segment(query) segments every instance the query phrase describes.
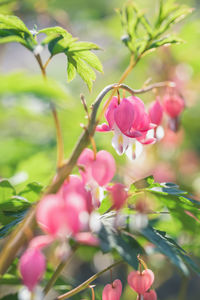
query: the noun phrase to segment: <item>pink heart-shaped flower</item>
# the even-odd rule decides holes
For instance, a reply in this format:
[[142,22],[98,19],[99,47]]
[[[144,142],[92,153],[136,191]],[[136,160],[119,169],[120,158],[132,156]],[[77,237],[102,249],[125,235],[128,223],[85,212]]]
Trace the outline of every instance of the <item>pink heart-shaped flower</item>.
[[102,296],[102,300],[120,300],[120,298],[122,291],[122,284],[120,280],[118,279],[116,279],[112,284],[108,284],[104,287]]
[[138,271],[132,271],[128,276],[128,283],[132,289],[138,293],[143,295],[151,286],[154,280],[154,274],[150,269],[146,269],[141,273]]

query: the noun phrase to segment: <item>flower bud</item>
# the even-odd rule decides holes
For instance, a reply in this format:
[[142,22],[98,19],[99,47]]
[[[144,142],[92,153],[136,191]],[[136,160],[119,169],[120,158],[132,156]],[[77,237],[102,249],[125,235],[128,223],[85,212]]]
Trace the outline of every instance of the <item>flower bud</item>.
[[36,248],[28,248],[21,257],[19,263],[19,268],[22,278],[24,285],[27,286],[30,291],[34,291],[33,290],[42,277],[44,273],[46,265],[44,255]]

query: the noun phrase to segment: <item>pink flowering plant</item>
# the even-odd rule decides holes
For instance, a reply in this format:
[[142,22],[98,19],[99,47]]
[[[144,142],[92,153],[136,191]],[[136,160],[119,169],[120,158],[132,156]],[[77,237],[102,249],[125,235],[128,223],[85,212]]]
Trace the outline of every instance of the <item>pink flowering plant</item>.
[[[29,83],[37,78],[29,76],[29,82],[14,91],[5,85],[4,93],[22,93],[34,94],[48,101],[54,120],[57,139],[57,169],[48,187],[32,181],[18,193],[9,180],[1,178],[0,183],[0,194],[1,220],[0,237],[4,238],[0,254],[0,275],[5,284],[13,281],[18,287],[18,299],[42,299],[51,292],[55,292],[55,299],[81,299],[79,293],[85,295],[91,299],[114,300],[122,300],[128,288],[132,299],[145,300],[156,300],[157,276],[160,270],[154,270],[155,264],[151,263],[151,256],[157,256],[177,267],[184,276],[188,276],[191,270],[200,274],[199,266],[177,241],[177,236],[173,237],[158,226],[166,221],[162,215],[166,214],[178,221],[184,231],[188,232],[188,222],[195,228],[199,228],[200,203],[174,183],[158,183],[151,175],[142,179],[127,181],[125,175],[121,173],[116,159],[117,155],[126,155],[130,165],[147,151],[154,151],[167,131],[177,132],[181,126],[181,115],[186,107],[185,101],[177,90],[175,83],[169,80],[150,84],[146,83],[140,90],[123,83],[142,58],[160,47],[182,42],[177,36],[166,33],[170,27],[191,12],[190,7],[169,5],[167,1],[160,1],[160,8],[154,23],[150,23],[146,15],[130,1],[118,11],[124,33],[122,40],[129,52],[130,63],[119,80],[105,87],[98,95],[90,108],[86,104],[85,96],[81,95],[81,101],[88,121],[82,127],[82,133],[69,157],[65,157],[62,129],[57,112],[60,98],[66,99],[66,93],[61,84],[48,78],[47,67],[57,54],[61,53],[67,56],[67,82],[73,81],[77,72],[91,91],[96,76],[93,68],[102,73],[102,64],[92,50],[100,50],[95,43],[78,41],[62,27],[52,27],[30,31],[20,18],[14,16],[0,15],[0,43],[18,42],[32,53],[41,70],[41,77],[34,86]],[[111,263],[106,266],[102,262],[102,269],[81,283],[69,282],[62,273],[81,250],[87,257],[87,248],[92,253],[110,253]],[[96,136],[100,139],[108,139],[114,148],[113,153],[96,147]],[[139,96],[154,90],[156,95],[148,107]],[[95,280],[107,271],[111,272],[110,281],[95,285]],[[24,80],[23,74],[14,75],[5,75],[6,80]],[[119,270],[125,266],[130,268],[125,276],[118,271],[116,278],[112,273],[113,269]],[[47,46],[50,54],[46,63],[42,58],[42,51]],[[43,39],[36,38],[42,34]]]

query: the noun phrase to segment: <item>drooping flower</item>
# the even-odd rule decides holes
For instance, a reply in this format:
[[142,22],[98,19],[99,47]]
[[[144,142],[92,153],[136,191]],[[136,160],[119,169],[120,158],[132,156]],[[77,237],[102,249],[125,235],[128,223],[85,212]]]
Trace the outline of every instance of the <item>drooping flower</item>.
[[[152,290],[148,291],[143,294],[143,300],[157,300],[157,295],[155,291],[156,290]],[[137,297],[137,300],[139,300],[139,297]]]
[[37,284],[41,279],[44,273],[46,265],[45,258],[44,256],[39,249],[35,248],[28,248],[21,257],[19,263],[19,268],[23,281],[24,285],[26,285],[30,291],[33,291]]
[[169,128],[173,131],[176,132],[178,131],[179,125],[180,114],[183,112],[185,105],[183,98],[179,96],[180,95],[174,93],[174,94],[165,95],[163,101],[163,103],[164,109],[168,116],[170,117],[168,123]]
[[149,114],[151,122],[157,125],[158,127],[161,124],[163,115],[163,108],[160,102],[157,97],[157,99],[153,102],[152,102],[149,108]]
[[112,284],[108,284],[104,287],[102,295],[102,300],[120,300],[121,295],[122,291],[122,284],[120,280],[118,279],[116,279]]
[[75,234],[80,231],[81,227],[80,214],[81,211],[85,211],[85,207],[86,207],[84,198],[80,196],[80,194],[71,193],[67,198],[67,201],[61,198],[59,194],[54,194],[48,195],[43,198],[38,205],[36,213],[36,219],[40,227],[47,233],[51,235],[56,238],[59,237],[65,237],[70,234]]
[[117,97],[113,97],[105,113],[105,117],[108,123],[108,125],[104,123],[104,124],[97,126],[96,130],[102,132],[114,130],[114,136],[112,140],[112,144],[115,149],[120,156],[124,153],[137,141],[142,144],[151,144],[155,142],[155,138],[152,137],[148,138],[148,131],[156,126],[150,122],[150,117],[145,111],[144,103],[138,97],[132,96],[127,98],[123,98],[119,104]]
[[111,200],[114,208],[117,210],[121,209],[125,203],[128,197],[128,192],[127,194],[126,188],[123,184],[119,183],[115,183],[114,185],[108,187],[107,189],[109,192],[111,196]]
[[85,184],[84,182],[79,176],[75,175],[70,175],[67,180],[66,179],[59,191],[60,195],[65,199],[67,199],[69,194],[75,193],[80,194],[85,200],[86,210],[90,213],[92,210],[92,196],[90,192],[85,189]]
[[176,94],[168,94],[164,96],[163,100],[163,104],[165,112],[172,118],[178,117],[184,109],[185,105],[183,98]]
[[132,289],[138,293],[143,295],[146,291],[148,291],[152,284],[154,280],[154,274],[150,269],[146,269],[141,273],[138,271],[132,271],[128,276],[128,283]]
[[100,191],[99,186],[102,187],[106,186],[110,181],[113,177],[116,170],[115,160],[114,159],[112,155],[108,152],[104,150],[98,151],[95,158],[92,149],[85,148],[87,149],[84,149],[80,156],[78,160],[79,171],[82,177],[84,183],[88,186],[91,191],[93,200],[93,207],[98,207],[100,203]]

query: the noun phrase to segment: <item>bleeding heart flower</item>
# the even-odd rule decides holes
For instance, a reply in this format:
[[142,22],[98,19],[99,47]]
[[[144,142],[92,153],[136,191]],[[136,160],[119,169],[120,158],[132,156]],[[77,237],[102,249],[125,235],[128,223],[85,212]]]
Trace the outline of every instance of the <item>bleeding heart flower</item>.
[[76,207],[76,202],[82,203],[84,201],[79,194],[72,195],[74,200],[74,205],[69,200],[67,204],[62,198],[61,198],[59,194],[51,194],[53,195],[48,195],[43,198],[40,202],[37,207],[36,215],[36,219],[40,227],[47,233],[51,235],[56,238],[57,237],[66,237],[66,235],[71,233],[76,234],[81,229],[81,225],[79,217],[80,209]]
[[112,284],[108,284],[104,287],[102,295],[102,300],[120,300],[121,292],[122,294],[122,284],[120,280],[118,279],[116,279]]
[[85,184],[78,175],[70,175],[68,178],[64,183],[59,191],[59,192],[64,199],[66,199],[67,198],[69,194],[73,193],[80,194],[85,200],[85,209],[90,213],[92,210],[93,209],[92,204],[92,197],[91,192],[86,190],[85,188]]
[[34,291],[33,290],[37,284],[41,279],[44,273],[46,265],[44,255],[36,248],[28,248],[21,257],[19,263],[19,269],[22,276],[23,281],[24,285],[26,285],[30,291]]
[[104,124],[97,126],[96,131],[114,131],[114,136],[112,142],[113,147],[114,147],[119,155],[121,155],[127,151],[134,144],[136,140],[143,144],[148,144],[156,142],[154,138],[149,139],[147,134],[149,130],[155,127],[155,125],[151,124],[149,116],[145,111],[144,103],[138,98],[134,96],[130,96],[132,97],[122,99],[120,103],[118,103],[118,97],[113,97],[105,113],[105,117],[108,123],[108,125],[104,123]]
[[98,246],[99,244],[99,239],[90,232],[82,232],[78,233],[75,237],[76,241],[81,244],[92,246]]
[[101,192],[99,186],[102,187],[109,183],[109,182],[113,177],[116,170],[115,160],[109,152],[102,150],[97,153],[95,158],[92,150],[86,148],[81,154],[78,160],[79,170],[81,175],[84,182],[88,187],[91,190],[92,196],[93,207],[98,207],[100,204],[100,196]]
[[146,269],[141,273],[138,271],[132,271],[128,276],[128,283],[132,289],[136,291],[138,294],[142,294],[143,295],[151,286],[154,280],[154,274],[150,269]]
[[[157,295],[155,291],[154,290],[150,290],[150,291],[144,293],[143,298],[143,300],[157,300]],[[137,300],[139,300],[139,297],[137,297]]]
[[183,98],[176,94],[171,94],[173,95],[165,95],[163,99],[163,104],[165,112],[172,118],[175,118],[179,116],[184,109],[185,105]]
[[163,113],[163,108],[161,104],[157,98],[156,101],[152,102],[149,108],[149,114],[151,122],[157,125],[160,125],[162,121]]
[[124,203],[125,204],[127,197],[128,199],[128,194],[124,185],[120,183],[117,183],[111,186],[107,187],[107,189],[109,192],[111,196],[111,200],[114,208],[117,210],[118,210],[123,207]]
[[113,177],[116,170],[115,160],[114,159],[110,153],[104,150],[97,152],[96,157],[97,158],[94,158],[94,154],[92,150],[85,148],[78,159],[78,165],[81,165],[84,169],[84,171],[80,170],[81,175],[85,183],[89,183],[93,181],[97,181],[98,185],[103,186],[107,184]]

